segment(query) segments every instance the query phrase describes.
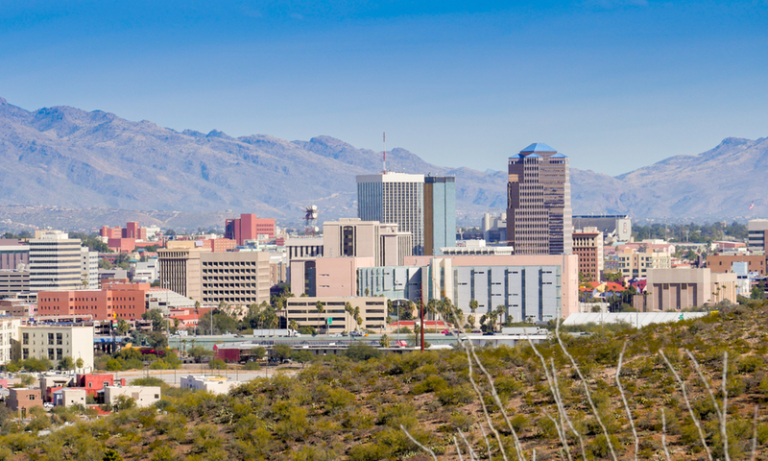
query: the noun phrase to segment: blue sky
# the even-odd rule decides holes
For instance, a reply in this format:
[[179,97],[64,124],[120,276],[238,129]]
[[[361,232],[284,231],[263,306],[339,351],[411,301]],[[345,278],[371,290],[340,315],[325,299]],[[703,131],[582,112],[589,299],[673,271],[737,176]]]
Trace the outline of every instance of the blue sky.
[[728,136],[756,138],[768,135],[768,1],[735,2],[699,1],[590,0],[537,2],[389,1],[372,3],[345,1],[266,2],[48,1],[0,1],[0,97],[29,110],[58,105],[108,111],[130,120],[149,120],[172,129],[221,130],[233,136],[261,133],[291,140],[326,134],[360,147],[381,150],[381,131],[387,131],[387,148],[404,147],[438,165],[504,170],[507,158],[532,142],[545,142],[570,156],[572,166],[616,175],[677,154],[693,155],[708,150]]

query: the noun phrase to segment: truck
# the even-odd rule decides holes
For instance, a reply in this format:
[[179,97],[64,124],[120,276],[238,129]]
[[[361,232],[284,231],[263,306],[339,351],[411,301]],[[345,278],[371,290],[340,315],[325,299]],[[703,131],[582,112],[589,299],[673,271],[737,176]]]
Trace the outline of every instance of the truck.
[[257,329],[253,331],[252,336],[255,337],[301,337],[301,334],[294,330],[290,329]]

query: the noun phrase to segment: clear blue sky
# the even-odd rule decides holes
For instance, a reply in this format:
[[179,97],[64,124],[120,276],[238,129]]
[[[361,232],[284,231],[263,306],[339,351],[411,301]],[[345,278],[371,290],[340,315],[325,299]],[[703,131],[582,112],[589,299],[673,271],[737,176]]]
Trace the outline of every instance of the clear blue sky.
[[507,157],[533,142],[545,142],[570,156],[572,166],[616,175],[673,155],[701,153],[728,136],[756,138],[768,135],[768,4],[765,0],[740,3],[723,1],[585,0],[552,2],[386,1],[371,3],[348,1],[185,2],[132,1],[0,1],[0,97],[29,110],[56,105],[105,110],[132,120],[149,120],[172,129],[221,130],[233,136],[262,133],[294,141],[325,133],[357,146],[381,150],[381,131],[387,131],[387,147],[404,147],[439,165],[504,170]]

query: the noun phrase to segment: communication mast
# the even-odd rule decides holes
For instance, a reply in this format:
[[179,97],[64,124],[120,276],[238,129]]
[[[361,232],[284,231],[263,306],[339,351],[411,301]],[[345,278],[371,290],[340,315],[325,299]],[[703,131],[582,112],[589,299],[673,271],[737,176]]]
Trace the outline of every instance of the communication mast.
[[311,205],[306,207],[305,211],[305,215],[303,219],[306,221],[306,226],[305,233],[314,236],[316,231],[318,230],[315,225],[318,218],[318,207],[315,205]]

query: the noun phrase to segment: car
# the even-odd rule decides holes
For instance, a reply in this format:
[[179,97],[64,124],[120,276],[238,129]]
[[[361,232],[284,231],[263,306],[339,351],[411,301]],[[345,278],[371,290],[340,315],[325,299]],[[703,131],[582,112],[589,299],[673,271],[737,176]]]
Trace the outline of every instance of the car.
[[493,332],[485,332],[484,331],[483,336],[493,336],[496,334]]
[[352,331],[350,334],[350,336],[356,337],[360,337],[363,336],[363,333],[358,331]]

